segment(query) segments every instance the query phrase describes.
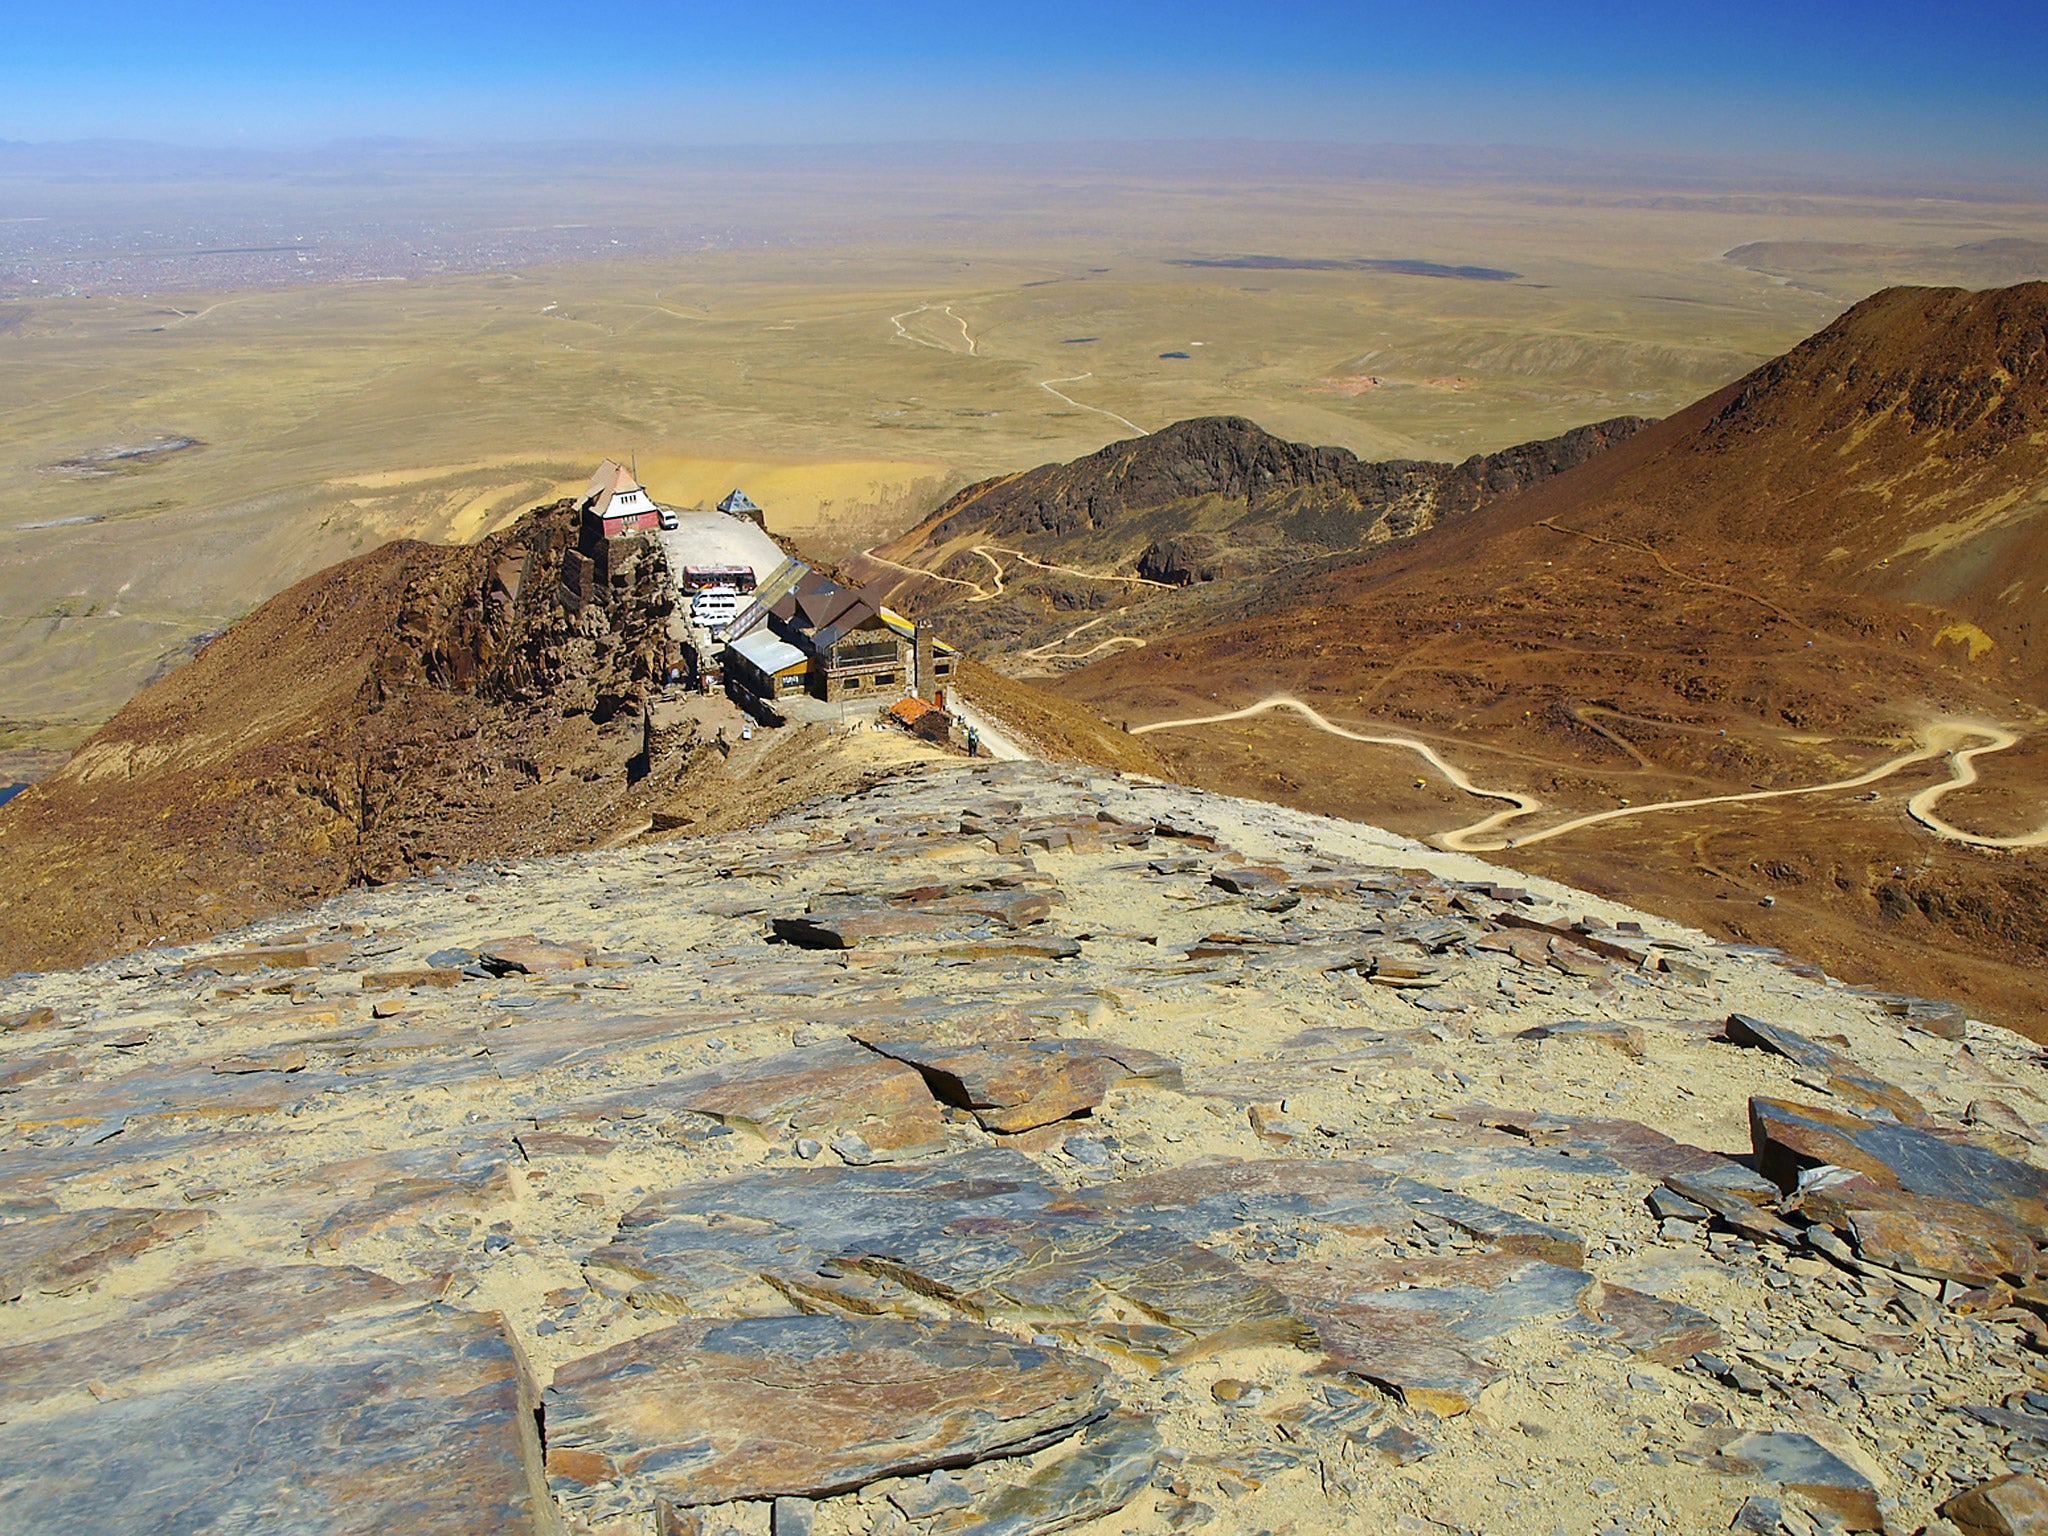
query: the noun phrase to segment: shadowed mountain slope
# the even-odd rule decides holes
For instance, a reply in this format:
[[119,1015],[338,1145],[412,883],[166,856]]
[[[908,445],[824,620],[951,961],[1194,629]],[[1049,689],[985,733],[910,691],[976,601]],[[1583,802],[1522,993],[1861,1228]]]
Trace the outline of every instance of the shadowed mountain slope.
[[575,555],[576,515],[566,503],[539,510],[477,547],[395,542],[317,574],[271,599],[131,702],[58,773],[20,795],[0,822],[0,851],[10,876],[0,896],[0,971],[107,954],[164,936],[191,936],[348,886],[486,855],[582,846],[612,828],[625,811],[626,761],[641,748],[639,700],[661,659],[670,583],[652,558],[587,605],[571,598],[560,576]]
[[[1869,788],[1647,814],[1649,802],[1798,789],[1857,776],[1929,741],[1929,727],[1983,722],[2013,730],[2018,743],[1975,764],[1980,781],[1941,798],[1939,816],[1979,838],[2028,835],[2048,813],[2040,603],[2048,578],[2048,284],[1993,291],[1893,289],[1864,302],[1792,352],[1614,449],[1509,499],[1253,605],[1235,621],[1089,666],[1063,686],[1135,723],[1213,713],[1281,692],[1298,694],[1343,727],[1433,743],[1481,784],[1545,802],[1497,829],[1516,861],[1676,912],[1724,934],[1795,947],[1850,974],[1918,980],[1978,994],[2013,1017],[2048,998],[2048,866],[2039,850],[1989,850],[1935,835],[1904,803],[1956,772],[1938,751]],[[1400,749],[1370,748],[1266,717],[1156,736],[1190,777],[1440,837],[1503,807],[1461,793]],[[1632,814],[1545,840],[1542,834],[1579,813],[1628,808]]]
[[958,494],[917,527],[848,564],[922,617],[944,612],[952,629],[981,642],[1045,641],[1088,612],[1117,613],[1117,627],[1148,635],[1201,625],[1242,599],[1244,581],[1408,536],[1559,473],[1640,430],[1641,419],[1620,418],[1462,462],[1362,461],[1345,449],[1288,443],[1240,417],[1186,420],[1084,457],[982,482]]

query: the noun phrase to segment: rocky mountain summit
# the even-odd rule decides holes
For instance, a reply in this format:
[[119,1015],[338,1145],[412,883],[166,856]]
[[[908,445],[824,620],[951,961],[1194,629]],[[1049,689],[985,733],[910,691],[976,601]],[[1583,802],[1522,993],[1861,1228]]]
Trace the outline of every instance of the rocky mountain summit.
[[[1256,538],[1268,522],[1295,543],[1356,545],[1384,518],[1395,537],[1557,473],[1648,424],[1637,418],[1620,418],[1454,464],[1424,460],[1362,461],[1346,449],[1290,443],[1239,417],[1207,417],[1181,421],[1143,437],[1116,443],[1081,459],[982,482],[961,492],[926,520],[912,536],[934,545],[949,543],[968,531],[991,537],[1123,533],[1160,524],[1174,505],[1212,496],[1240,506],[1245,538]],[[1332,539],[1331,519],[1345,523]]]
[[2039,1529],[2048,1417],[2044,1065],[2037,1049],[1934,1001],[1846,988],[1809,967],[1362,826],[1160,783],[1017,764],[929,767],[740,833],[465,867],[333,898],[288,919],[0,988],[0,1529],[1013,1535],[1057,1531],[1995,1532]]
[[474,547],[395,542],[319,573],[269,600],[133,700],[63,768],[10,803],[0,842],[10,877],[0,895],[0,967],[78,963],[142,943],[207,933],[365,881],[387,880],[496,851],[535,852],[591,845],[674,787],[688,763],[644,764],[643,704],[665,675],[674,586],[654,540],[622,539],[585,547],[571,502],[539,508]]

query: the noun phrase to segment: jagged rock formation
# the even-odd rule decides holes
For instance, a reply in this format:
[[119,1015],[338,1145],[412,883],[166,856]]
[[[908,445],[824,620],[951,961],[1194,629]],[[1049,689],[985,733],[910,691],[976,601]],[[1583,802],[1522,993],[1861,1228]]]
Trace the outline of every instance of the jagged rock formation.
[[1239,417],[1186,420],[1073,461],[985,481],[961,492],[917,527],[849,566],[922,614],[943,612],[962,633],[1033,639],[1061,614],[1117,605],[1123,623],[1155,633],[1186,625],[1195,607],[1157,602],[1157,593],[1104,578],[1115,573],[1169,586],[1235,581],[1414,534],[1565,470],[1636,433],[1647,423],[1622,417],[1456,464],[1422,461],[1363,462],[1346,449],[1287,443]]
[[930,1536],[1362,1530],[1587,1530],[1912,1531],[1945,1506],[1966,1531],[2038,1500],[2047,1182],[2036,1121],[2048,1079],[2035,1051],[1938,1003],[1842,988],[1804,966],[1361,827],[1192,790],[1013,764],[937,769],[740,834],[489,865],[370,890],[216,941],[0,985],[0,1526],[25,1530],[817,1532]]
[[0,836],[9,878],[0,895],[0,969],[78,959],[164,936],[189,937],[345,887],[492,853],[580,846],[613,829],[631,808],[628,763],[642,748],[641,702],[668,667],[666,625],[674,591],[655,540],[629,539],[580,549],[577,516],[567,502],[537,510],[476,547],[393,543],[319,574],[276,596],[133,701],[60,771],[11,803]]
[[937,548],[971,533],[989,539],[1123,535],[1171,520],[1171,507],[1214,497],[1233,506],[1233,530],[1247,545],[1271,538],[1294,546],[1349,547],[1366,542],[1383,519],[1391,536],[1405,535],[1566,469],[1647,425],[1639,418],[1620,418],[1454,464],[1425,461],[1361,461],[1346,449],[1289,443],[1236,416],[1179,421],[1145,437],[1119,442],[1081,459],[979,483],[961,492],[900,542]]

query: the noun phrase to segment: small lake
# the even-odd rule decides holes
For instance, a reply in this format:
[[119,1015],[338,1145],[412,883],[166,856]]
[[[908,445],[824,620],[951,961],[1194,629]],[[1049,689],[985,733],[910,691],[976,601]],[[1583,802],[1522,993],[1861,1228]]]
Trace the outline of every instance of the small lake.
[[27,787],[25,783],[11,783],[0,786],[0,806],[3,806]]

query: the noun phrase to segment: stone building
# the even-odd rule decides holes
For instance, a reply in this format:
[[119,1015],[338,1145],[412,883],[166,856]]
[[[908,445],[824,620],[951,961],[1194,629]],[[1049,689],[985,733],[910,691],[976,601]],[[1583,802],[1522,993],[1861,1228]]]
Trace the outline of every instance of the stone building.
[[[876,602],[870,593],[844,586],[795,561],[768,577],[727,629],[726,656],[733,657],[742,642],[769,637],[802,655],[804,691],[827,701],[872,699],[883,706],[907,695],[929,696],[948,685],[959,660],[957,651],[902,615]],[[757,664],[750,672],[743,666],[737,680],[751,692],[747,679],[760,676]],[[756,694],[765,699],[791,693],[786,669],[777,695]]]

